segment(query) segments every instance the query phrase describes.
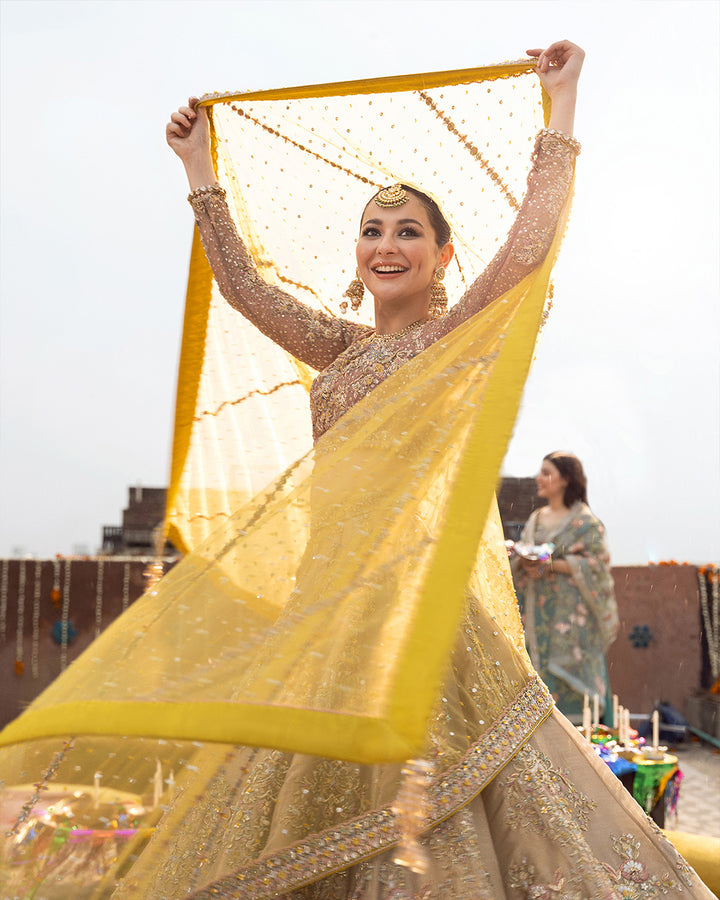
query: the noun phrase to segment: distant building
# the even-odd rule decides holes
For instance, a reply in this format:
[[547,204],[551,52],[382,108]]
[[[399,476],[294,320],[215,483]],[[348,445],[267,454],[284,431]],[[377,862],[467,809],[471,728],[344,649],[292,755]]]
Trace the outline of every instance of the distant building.
[[[155,529],[161,526],[164,519],[167,494],[167,489],[137,486],[129,488],[128,507],[123,511],[122,526],[104,526],[102,532],[102,547],[100,552],[104,555],[146,556],[155,554],[154,535]],[[498,505],[506,539],[517,540],[524,525],[533,510],[546,502],[536,496],[536,483],[534,477],[521,478],[507,477],[502,479],[498,493]],[[178,553],[168,541],[165,546],[164,556]]]
[[545,500],[537,497],[537,489],[535,477],[520,478],[512,477],[506,477],[501,480],[498,492],[498,503],[501,519],[506,540],[518,540],[523,527],[533,510],[546,504]]
[[[128,507],[123,511],[122,526],[104,526],[102,530],[102,546],[101,551],[102,555],[143,556],[153,555],[156,551],[154,534],[164,521],[167,495],[167,488],[155,488],[136,486],[129,488]],[[172,555],[178,551],[167,541],[162,555]]]

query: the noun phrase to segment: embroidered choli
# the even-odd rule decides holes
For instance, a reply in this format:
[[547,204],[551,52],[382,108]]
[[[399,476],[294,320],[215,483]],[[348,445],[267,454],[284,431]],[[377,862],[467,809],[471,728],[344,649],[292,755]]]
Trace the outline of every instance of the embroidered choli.
[[238,235],[221,188],[194,191],[190,197],[206,254],[223,297],[267,336],[303,362],[320,371],[313,384],[310,396],[314,439],[318,440],[342,415],[403,364],[515,285],[543,260],[554,237],[558,219],[571,185],[577,142],[551,130],[543,130],[536,141],[526,195],[506,241],[479,278],[442,318],[432,320],[395,338],[378,340],[371,328],[308,307],[278,287],[266,283],[257,272],[253,260]]

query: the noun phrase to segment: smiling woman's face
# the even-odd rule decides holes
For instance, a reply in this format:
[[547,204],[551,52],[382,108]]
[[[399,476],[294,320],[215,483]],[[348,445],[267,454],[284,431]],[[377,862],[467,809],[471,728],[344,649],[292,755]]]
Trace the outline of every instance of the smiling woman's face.
[[364,212],[356,253],[360,277],[374,297],[381,302],[409,301],[422,297],[429,303],[430,292],[436,269],[442,264],[441,251],[437,244],[436,236],[423,203],[412,195],[400,207],[382,208],[372,201]]

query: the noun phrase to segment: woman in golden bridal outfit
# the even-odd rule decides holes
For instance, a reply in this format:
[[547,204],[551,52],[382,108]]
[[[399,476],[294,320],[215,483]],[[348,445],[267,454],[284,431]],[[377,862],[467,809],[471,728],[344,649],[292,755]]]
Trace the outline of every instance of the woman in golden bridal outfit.
[[[511,75],[533,78],[527,59],[475,78],[468,72],[415,76],[383,100],[374,81],[358,115],[360,89],[313,94],[311,119],[290,110],[258,111],[247,96],[212,114],[218,140],[209,145],[207,114],[192,101],[173,115],[166,135],[190,176],[191,201],[208,260],[227,301],[279,345],[320,372],[310,394],[316,445],[188,552],[180,563],[120,617],[0,736],[0,769],[9,786],[1,817],[0,895],[51,900],[161,900],[237,898],[244,900],[481,900],[709,897],[708,891],[555,707],[527,657],[497,510],[482,521],[494,481],[542,316],[550,267],[565,220],[578,146],[571,133],[583,51],[563,40],[531,55],[553,106],[549,126],[537,136],[526,196],[521,205],[486,157],[460,130],[498,83],[504,165],[518,160],[527,132],[510,119],[522,92]],[[383,163],[367,163],[382,112],[402,146],[411,123],[422,119],[419,137],[451,130],[452,188],[464,185],[468,150],[473,160],[464,205],[472,226],[481,184],[500,190],[517,214],[506,242],[456,304],[446,310],[441,273],[454,256],[447,222],[431,198],[403,183],[377,190],[378,171],[417,171],[384,147]],[[352,302],[367,288],[375,303],[374,328],[308,308],[268,281],[273,278],[325,296],[304,265],[342,241],[315,207],[313,241],[299,207],[291,207],[300,234],[290,267],[277,266],[258,236],[260,218],[234,199],[242,187],[281,218],[290,195],[324,197],[339,183],[355,191],[376,184],[360,213]],[[252,254],[242,242],[212,165],[210,145],[222,156],[239,121],[248,156],[262,167],[257,184],[239,184],[240,172],[220,172]],[[217,406],[202,397],[213,448],[220,446]],[[342,114],[350,155],[338,163]],[[223,393],[223,408],[245,400],[243,391]],[[491,147],[495,122],[483,115],[484,140]],[[502,212],[490,230],[490,243],[502,227]],[[216,381],[227,374],[211,355]]]
[[[501,533],[490,524],[484,538],[485,583],[472,585],[448,675],[434,716],[428,723],[425,755],[434,765],[433,779],[413,797],[412,776],[403,799],[400,765],[365,765],[271,749],[238,749],[200,794],[171,810],[145,853],[163,863],[129,876],[119,896],[341,898],[370,900],[516,898],[636,898],[669,895],[710,897],[693,872],[560,714],[525,656]],[[357,248],[357,276],[347,295],[356,304],[367,287],[375,306],[374,329],[310,309],[261,279],[235,228],[210,158],[208,116],[193,100],[173,114],[167,128],[167,142],[184,163],[191,189],[189,198],[212,271],[227,301],[274,341],[319,372],[311,391],[313,430],[320,449],[333,437],[334,428],[389,377],[513,287],[541,264],[552,243],[571,187],[578,142],[572,137],[577,84],[585,53],[567,40],[529,54],[537,58],[537,72],[553,103],[549,127],[538,134],[527,193],[504,246],[458,303],[448,309],[441,278],[454,253],[448,224],[432,198],[407,184],[396,184],[378,191],[363,210]],[[396,801],[409,821],[423,796],[426,806],[420,846],[413,851],[414,828],[405,821],[409,847],[396,862],[398,833],[392,810]],[[352,678],[352,654],[337,659],[338,680]],[[349,512],[346,527],[360,528],[366,512],[360,502]],[[308,569],[319,563],[306,557],[298,574],[297,602]],[[343,553],[342,527],[333,540],[337,557]],[[292,627],[293,601],[280,619]],[[329,627],[354,628],[345,620]],[[367,454],[385,452],[375,444]]]

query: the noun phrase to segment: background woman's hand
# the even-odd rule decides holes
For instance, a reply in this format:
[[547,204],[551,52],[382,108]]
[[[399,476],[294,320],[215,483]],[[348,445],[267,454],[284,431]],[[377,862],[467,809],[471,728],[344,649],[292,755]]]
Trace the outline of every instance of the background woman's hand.
[[538,560],[533,560],[522,557],[520,557],[520,563],[526,575],[532,579],[535,580],[543,576],[545,572],[546,564],[545,562]]
[[537,73],[544,88],[553,100],[559,94],[566,92],[575,92],[586,53],[578,46],[566,40],[553,43],[545,50],[537,49],[527,51],[528,55],[537,59]]
[[207,154],[209,150],[209,124],[206,110],[202,107],[197,107],[198,99],[194,97],[189,97],[188,106],[182,106],[175,112],[171,114],[170,121],[166,127],[166,141],[171,148],[183,162],[187,162],[194,156]]

